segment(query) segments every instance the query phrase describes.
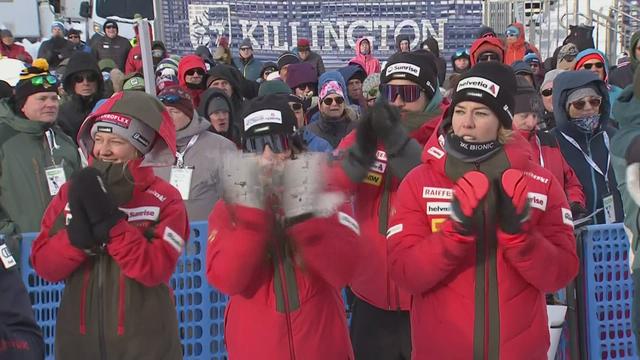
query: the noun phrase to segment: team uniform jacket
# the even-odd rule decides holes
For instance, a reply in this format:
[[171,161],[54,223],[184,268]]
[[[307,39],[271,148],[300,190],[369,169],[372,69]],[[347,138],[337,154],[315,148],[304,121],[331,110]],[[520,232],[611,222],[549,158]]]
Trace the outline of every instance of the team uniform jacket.
[[359,243],[358,224],[348,215],[339,211],[328,217],[315,217],[291,226],[280,235],[269,236],[275,232],[264,210],[225,203],[219,200],[209,218],[209,241],[207,247],[207,278],[212,285],[230,296],[225,315],[225,342],[230,358],[238,360],[269,359],[277,360],[354,359],[347,327],[344,307],[340,290],[351,278],[360,262],[363,247]]
[[[517,135],[504,148],[482,163],[465,163],[446,155],[435,135],[425,147],[422,164],[409,173],[399,188],[388,233],[390,271],[394,280],[413,296],[411,311],[413,359],[546,359],[549,337],[545,303],[545,293],[554,291],[564,286],[576,275],[578,268],[570,209],[562,190],[550,172],[530,161],[523,138]],[[486,174],[491,184],[506,169],[510,167],[524,171],[527,176],[530,206],[530,229],[524,240],[513,242],[498,241],[495,213],[496,191],[490,190],[483,210],[484,228],[477,236],[452,235],[449,221],[453,182],[470,170],[477,170]]]

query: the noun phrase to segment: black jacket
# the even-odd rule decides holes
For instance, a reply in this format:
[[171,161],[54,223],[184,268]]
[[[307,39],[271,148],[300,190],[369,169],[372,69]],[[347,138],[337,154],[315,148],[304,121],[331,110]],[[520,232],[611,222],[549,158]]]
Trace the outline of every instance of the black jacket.
[[40,46],[37,56],[39,58],[45,58],[47,61],[51,69],[56,69],[62,60],[71,56],[74,51],[73,43],[62,37],[54,37],[50,39],[43,42]]
[[216,131],[212,126],[209,131],[220,135],[230,140],[239,147],[241,146],[241,130],[242,128],[240,124],[242,122],[241,116],[234,109],[231,101],[223,91],[215,88],[209,88],[201,96],[200,104],[197,110],[199,115],[210,121],[207,112],[207,108],[210,102],[215,98],[223,98],[226,102],[230,109],[229,118],[229,127],[228,131],[224,133]]
[[131,46],[130,42],[126,38],[119,36],[112,39],[105,36],[98,38],[92,39],[91,46],[93,50],[97,53],[97,60],[107,59],[112,59],[120,70],[124,72],[126,62]]

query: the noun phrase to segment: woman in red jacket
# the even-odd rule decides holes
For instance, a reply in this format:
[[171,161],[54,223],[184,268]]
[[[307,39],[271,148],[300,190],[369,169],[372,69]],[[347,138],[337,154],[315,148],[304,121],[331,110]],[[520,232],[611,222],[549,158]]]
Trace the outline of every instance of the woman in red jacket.
[[347,214],[335,210],[336,206],[324,206],[319,202],[335,197],[326,193],[319,194],[323,187],[319,179],[324,169],[316,153],[299,154],[293,137],[296,120],[285,96],[270,95],[249,101],[244,117],[244,150],[250,154],[239,154],[227,159],[223,174],[224,198],[217,203],[209,218],[209,242],[207,248],[207,278],[212,285],[230,296],[225,316],[225,341],[230,359],[302,360],[353,359],[340,289],[350,281],[360,261],[363,247],[359,240],[359,228],[357,222]]
[[549,337],[544,294],[565,286],[577,273],[578,268],[571,214],[562,190],[551,173],[530,161],[529,147],[522,137],[510,131],[514,104],[515,79],[507,66],[493,62],[477,64],[461,78],[440,129],[440,136],[433,136],[425,148],[422,164],[407,175],[400,186],[387,236],[390,244],[389,256],[391,275],[398,284],[413,294],[411,313],[413,359],[546,359]]
[[68,359],[179,360],[182,356],[176,312],[168,282],[189,234],[186,209],[179,192],[170,184],[155,176],[150,166],[169,166],[173,164],[176,151],[175,129],[167,111],[157,99],[143,92],[129,91],[114,94],[84,121],[78,135],[78,143],[91,165],[77,172],[68,183],[64,184],[45,212],[40,233],[33,244],[31,260],[38,275],[51,282],[67,281],[56,320],[55,352],[58,359]]

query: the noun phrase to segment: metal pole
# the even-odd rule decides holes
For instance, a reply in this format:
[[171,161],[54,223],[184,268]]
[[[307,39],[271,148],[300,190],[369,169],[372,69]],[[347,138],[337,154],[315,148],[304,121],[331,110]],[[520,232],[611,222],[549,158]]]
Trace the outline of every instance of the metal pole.
[[574,13],[573,11],[574,17],[574,25],[579,25],[579,17],[578,15],[580,10],[578,9],[580,8],[579,4],[579,0],[574,0]]
[[153,96],[156,96],[155,74],[151,52],[151,35],[149,31],[149,21],[145,19],[141,19],[137,21],[139,38],[139,42],[141,49],[141,54],[143,65],[143,74],[145,86],[145,92]]

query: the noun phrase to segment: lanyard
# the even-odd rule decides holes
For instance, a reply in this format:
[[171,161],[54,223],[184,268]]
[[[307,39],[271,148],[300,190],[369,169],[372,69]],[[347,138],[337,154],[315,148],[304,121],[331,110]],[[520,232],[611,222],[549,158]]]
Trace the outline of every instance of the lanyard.
[[590,156],[585,153],[574,139],[562,132],[559,132],[564,136],[566,140],[579,150],[583,155],[588,164],[597,172],[604,177],[605,182],[608,190],[609,189],[608,178],[608,174],[610,163],[609,140],[609,136],[605,131],[603,134],[605,146],[607,150],[607,167],[604,173],[601,169]]
[[193,136],[188,143],[182,152],[176,152],[177,161],[176,165],[181,168],[184,166],[184,156],[188,149],[194,145],[197,140],[200,134],[196,134],[198,135]]
[[535,135],[534,133],[535,138],[536,136],[536,141],[539,151],[539,158],[540,164],[543,168],[544,166],[544,159],[542,153],[542,149],[540,140],[536,133]]
[[54,149],[56,150],[60,148],[56,141],[54,132],[50,129],[48,129],[45,133],[51,157],[51,160],[54,166],[57,164],[55,164],[54,155]]

